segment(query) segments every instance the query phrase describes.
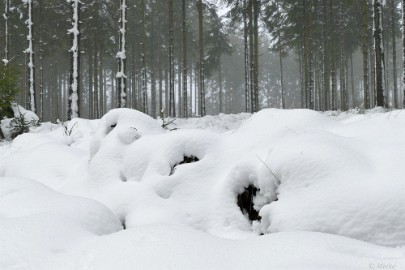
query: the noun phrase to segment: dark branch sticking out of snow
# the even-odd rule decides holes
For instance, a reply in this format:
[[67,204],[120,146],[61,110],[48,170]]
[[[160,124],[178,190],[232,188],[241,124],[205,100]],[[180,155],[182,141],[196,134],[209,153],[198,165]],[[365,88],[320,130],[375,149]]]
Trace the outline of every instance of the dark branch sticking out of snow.
[[126,230],[126,222],[125,218],[122,218],[121,221],[122,226],[123,230]]
[[191,156],[193,155],[189,156],[184,156],[182,161],[181,162],[176,164],[171,167],[170,176],[173,175],[176,169],[179,165],[187,164],[197,162],[200,160],[195,156]]
[[258,189],[258,188],[253,185],[249,185],[248,187],[245,187],[244,191],[237,196],[237,203],[241,211],[251,222],[256,221],[260,221],[261,217],[260,217],[258,212],[254,208],[254,199],[257,193]]
[[122,182],[127,182],[128,181],[126,177],[123,172],[120,172],[120,178]]

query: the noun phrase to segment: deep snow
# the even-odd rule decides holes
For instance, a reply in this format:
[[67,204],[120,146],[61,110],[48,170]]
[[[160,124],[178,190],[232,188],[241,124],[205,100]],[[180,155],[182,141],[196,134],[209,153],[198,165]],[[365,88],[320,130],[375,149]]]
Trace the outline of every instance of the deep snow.
[[[11,143],[0,143],[0,269],[379,269],[405,268],[405,142],[405,111],[386,112],[376,109],[363,114],[357,112],[341,113],[319,113],[307,110],[263,110],[251,116],[247,114],[211,116],[197,119],[177,120],[165,131],[160,122],[134,110],[119,109],[111,111],[100,120],[75,119],[68,124],[73,133],[68,137],[61,126],[47,123],[30,133],[19,136]],[[250,222],[237,205],[237,197],[249,184],[259,188],[253,207],[260,213],[261,221]],[[195,162],[182,164],[185,157],[193,157]]]

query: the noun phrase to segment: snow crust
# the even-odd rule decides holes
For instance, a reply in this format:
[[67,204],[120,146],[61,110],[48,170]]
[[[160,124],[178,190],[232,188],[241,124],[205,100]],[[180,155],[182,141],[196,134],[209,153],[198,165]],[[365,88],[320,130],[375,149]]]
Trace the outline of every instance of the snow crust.
[[[18,136],[11,144],[0,144],[0,183],[0,252],[0,269],[171,269],[368,269],[379,266],[405,268],[405,169],[402,163],[405,158],[405,112],[375,110],[362,114],[358,112],[341,113],[329,112],[323,114],[308,110],[263,110],[251,116],[247,114],[210,116],[197,119],[175,120],[177,130],[167,131],[161,127],[161,121],[130,109],[115,109],[99,120],[74,119],[67,125],[73,131],[68,137],[60,125],[44,124],[33,133]],[[237,206],[237,197],[249,184],[259,188],[253,206],[262,219],[251,222]]]

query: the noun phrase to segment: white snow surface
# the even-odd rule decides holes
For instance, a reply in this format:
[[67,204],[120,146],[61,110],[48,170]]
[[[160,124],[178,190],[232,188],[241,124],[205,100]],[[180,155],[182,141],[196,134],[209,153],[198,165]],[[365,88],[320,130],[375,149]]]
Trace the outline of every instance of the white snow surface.
[[[405,111],[387,112],[377,109],[362,113],[354,111],[346,113],[266,109],[255,114],[221,115],[185,120],[176,118],[167,131],[160,126],[162,122],[131,109],[115,109],[99,120],[74,119],[66,126],[73,131],[68,137],[62,126],[46,123],[32,133],[21,135],[10,143],[0,142],[0,269],[405,269],[405,132]],[[259,189],[253,200],[255,209],[260,212],[261,220],[250,222],[237,205],[237,196],[250,184]],[[182,163],[184,157],[195,158],[193,163]]]

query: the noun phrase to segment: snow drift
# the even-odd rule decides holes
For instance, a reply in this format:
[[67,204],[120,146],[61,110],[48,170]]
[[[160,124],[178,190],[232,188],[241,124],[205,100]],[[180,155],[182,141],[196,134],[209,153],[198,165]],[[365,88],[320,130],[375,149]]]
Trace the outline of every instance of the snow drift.
[[[83,250],[96,249],[103,254],[112,253],[110,260],[90,254],[92,267],[99,269],[112,269],[113,262],[122,261],[122,269],[131,269],[119,252],[112,251],[112,247],[123,244],[130,252],[139,253],[139,247],[130,243],[133,238],[137,243],[158,251],[160,260],[149,266],[139,263],[141,269],[158,269],[180,264],[180,269],[187,269],[189,265],[176,256],[170,261],[162,250],[169,247],[173,241],[171,236],[178,238],[182,246],[177,254],[185,251],[191,238],[206,235],[207,239],[196,245],[203,253],[205,243],[226,247],[238,254],[246,252],[234,247],[239,245],[266,249],[273,245],[279,248],[294,242],[294,234],[304,241],[315,239],[309,250],[314,252],[328,240],[338,246],[353,246],[354,252],[350,254],[353,270],[368,262],[355,257],[368,256],[380,261],[384,258],[395,258],[395,266],[404,265],[405,225],[405,169],[401,163],[405,160],[405,115],[403,111],[373,112],[363,115],[328,115],[306,110],[263,110],[247,119],[245,114],[238,116],[223,116],[179,121],[176,126],[179,130],[169,131],[162,129],[159,122],[139,112],[127,109],[118,109],[110,112],[98,121],[74,120],[77,124],[70,137],[64,136],[61,127],[51,130],[43,127],[38,133],[20,136],[10,145],[0,146],[0,174],[10,179],[30,178],[62,193],[84,197],[108,207],[109,214],[100,208],[96,212],[107,218],[107,233],[119,230],[119,221],[127,230],[101,238],[80,238],[76,243],[87,243],[64,254],[62,260],[85,261]],[[257,269],[268,269],[271,260],[279,262],[277,270],[283,268],[283,261],[270,256],[270,260],[256,261]],[[314,265],[323,265],[315,258],[307,265],[301,265],[300,269],[314,269]],[[165,235],[150,242],[141,240],[151,234]],[[349,270],[349,264],[325,261],[325,265],[335,264]],[[80,218],[63,216],[83,228]],[[345,248],[339,248],[337,258],[344,260]],[[345,237],[388,247],[383,248],[344,238]],[[11,180],[5,183],[0,181],[0,191],[9,185]],[[296,263],[304,258],[297,254],[291,259]],[[84,226],[84,230],[93,234],[97,232]],[[224,238],[238,241],[228,245]],[[255,240],[261,233],[269,235]],[[93,212],[93,206],[83,206]],[[85,268],[85,264],[80,263],[78,269]],[[41,205],[46,213],[52,211]],[[221,125],[214,129],[212,122]],[[17,203],[8,206],[20,208]],[[202,264],[209,268],[222,268]],[[184,231],[183,239],[178,230]],[[228,257],[227,265],[233,265]],[[242,259],[238,265],[246,265]]]

